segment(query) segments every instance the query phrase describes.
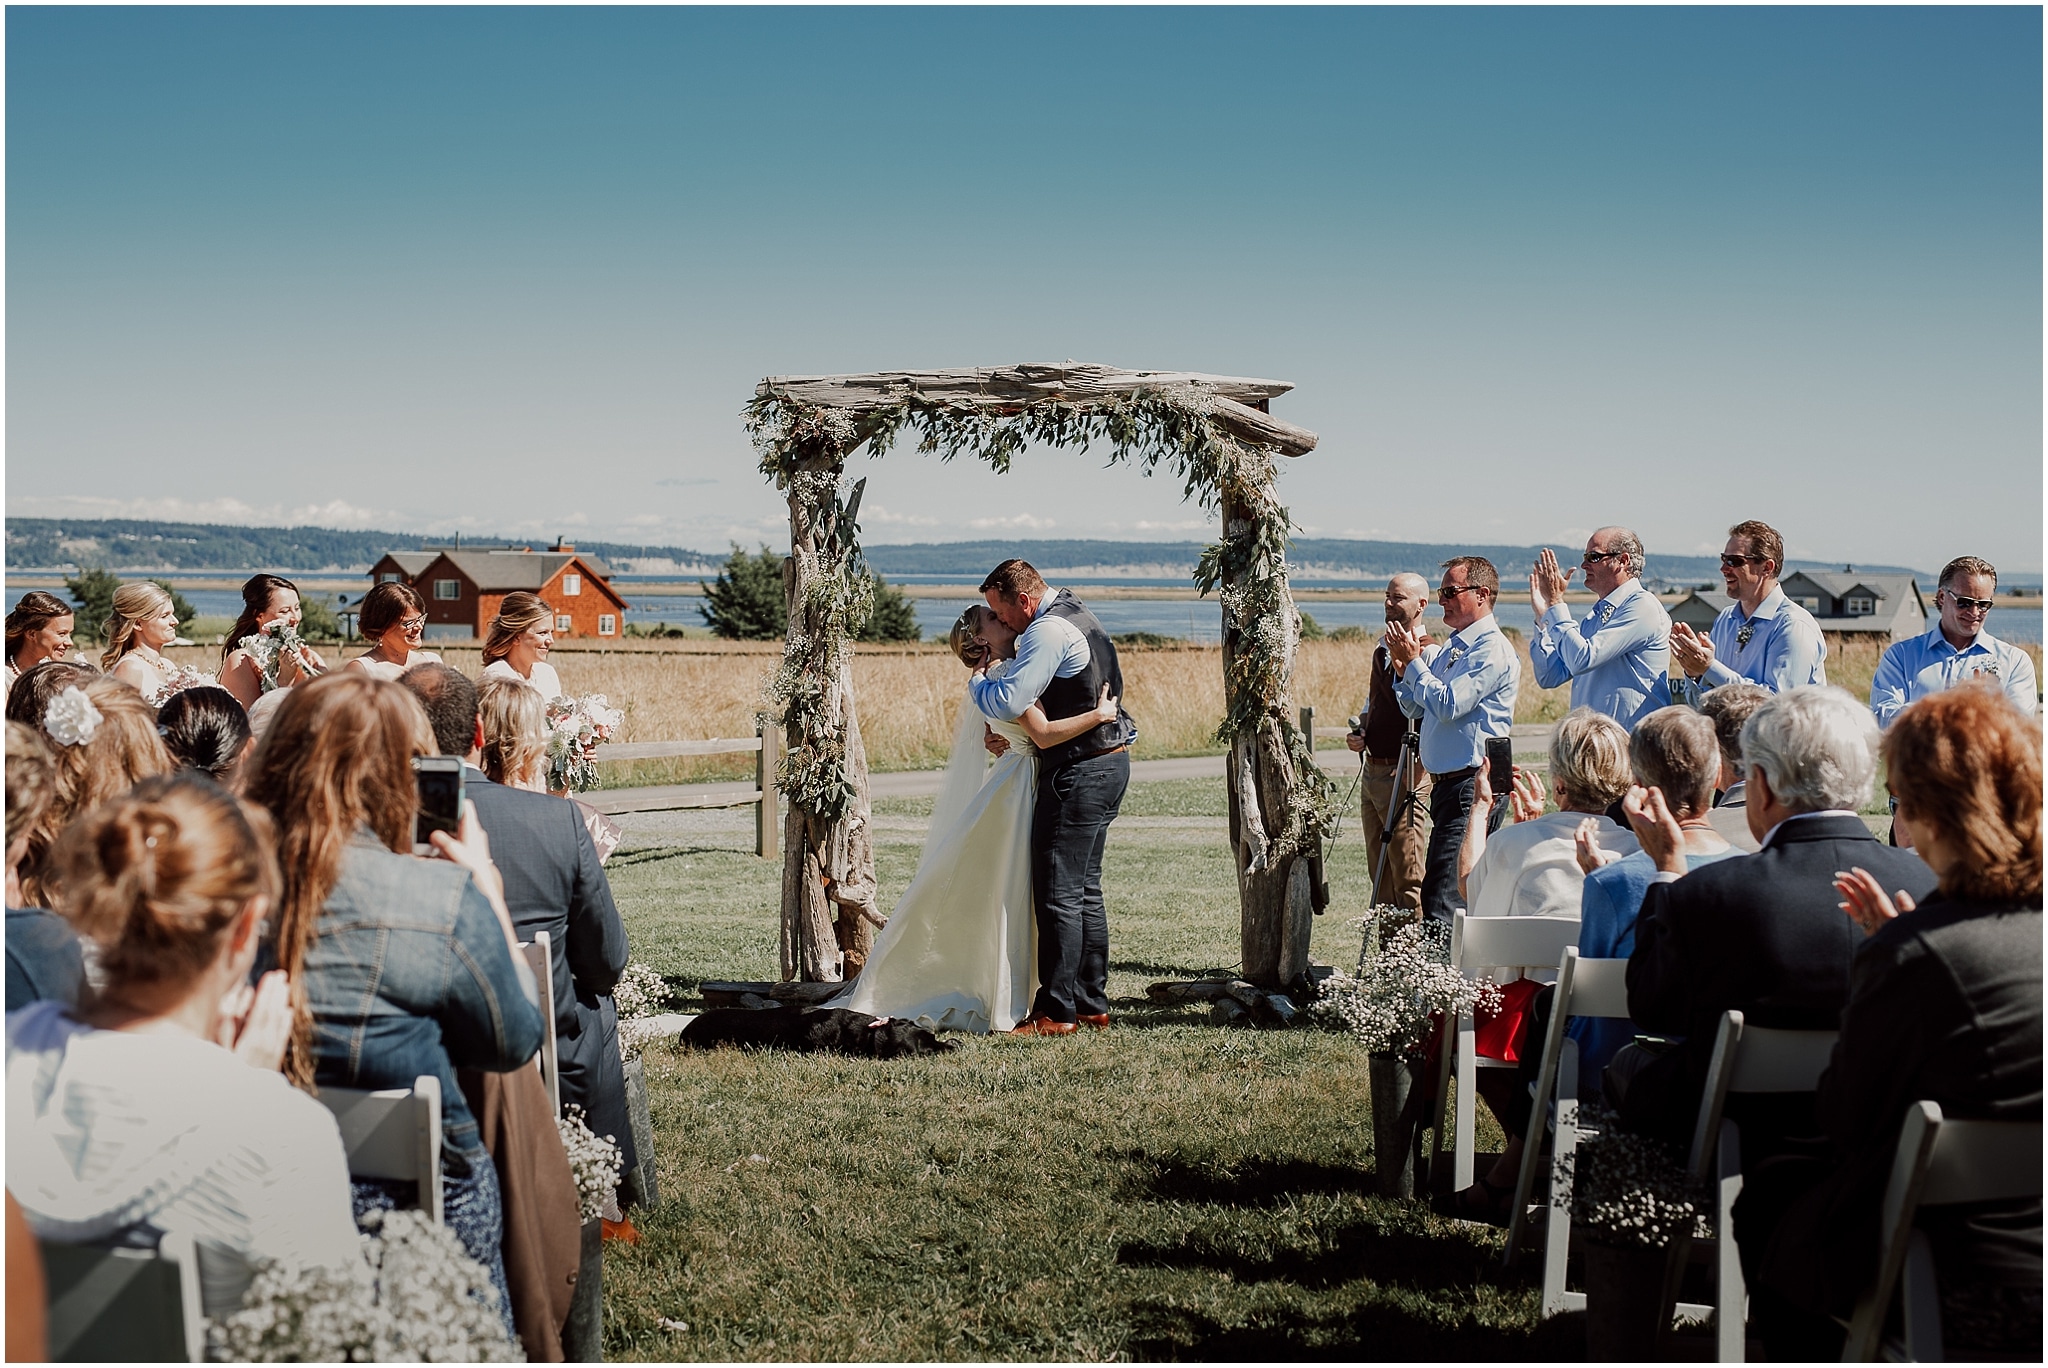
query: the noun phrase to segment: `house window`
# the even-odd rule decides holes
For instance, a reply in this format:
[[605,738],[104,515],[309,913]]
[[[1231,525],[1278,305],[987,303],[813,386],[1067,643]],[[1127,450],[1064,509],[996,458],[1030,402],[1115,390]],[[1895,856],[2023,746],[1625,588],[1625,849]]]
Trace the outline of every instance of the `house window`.
[[570,573],[563,576],[561,593],[566,596],[579,596],[581,589],[581,575],[576,573]]
[[570,614],[558,614],[555,619],[555,631],[560,634],[568,634],[572,631],[573,619]]
[[616,635],[616,616],[612,614],[600,614],[598,620],[598,635]]
[[1867,597],[1857,596],[1849,598],[1846,602],[1846,611],[1848,615],[1868,615],[1873,613],[1875,609],[1874,599]]
[[400,573],[396,572],[384,572],[379,575],[378,580],[379,583],[390,583],[399,582],[402,577]]
[[444,601],[451,601],[461,599],[461,582],[457,579],[435,579],[434,584],[434,599]]
[[1798,605],[1816,614],[1820,613],[1822,607],[1820,598],[1816,596],[1805,596],[1794,599]]

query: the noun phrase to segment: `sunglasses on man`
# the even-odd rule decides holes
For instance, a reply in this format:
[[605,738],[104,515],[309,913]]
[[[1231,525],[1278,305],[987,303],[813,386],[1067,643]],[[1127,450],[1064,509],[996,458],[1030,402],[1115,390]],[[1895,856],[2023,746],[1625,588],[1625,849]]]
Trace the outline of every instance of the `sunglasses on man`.
[[1766,556],[1752,555],[1736,555],[1723,553],[1719,559],[1723,569],[1736,569],[1751,564],[1760,564],[1768,562],[1771,558]]
[[1995,606],[1993,600],[1989,598],[1980,599],[1963,596],[1949,590],[1941,590],[1940,593],[1947,595],[1958,611],[1983,613],[1987,614]]
[[1437,596],[1440,602],[1447,603],[1453,602],[1461,594],[1467,592],[1487,592],[1487,586],[1471,585],[1447,586],[1439,590]]

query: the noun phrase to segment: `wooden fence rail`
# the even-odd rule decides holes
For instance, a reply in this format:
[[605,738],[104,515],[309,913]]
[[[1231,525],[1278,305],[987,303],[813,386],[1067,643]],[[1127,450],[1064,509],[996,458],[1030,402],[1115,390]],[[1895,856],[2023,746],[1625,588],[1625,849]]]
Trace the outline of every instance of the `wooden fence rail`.
[[617,743],[606,746],[596,758],[606,762],[648,760],[749,752],[757,754],[756,780],[752,789],[675,785],[636,790],[597,791],[585,799],[607,814],[729,807],[751,805],[756,808],[756,853],[763,859],[780,860],[779,837],[780,827],[775,778],[781,743],[779,728],[762,727],[753,738]]

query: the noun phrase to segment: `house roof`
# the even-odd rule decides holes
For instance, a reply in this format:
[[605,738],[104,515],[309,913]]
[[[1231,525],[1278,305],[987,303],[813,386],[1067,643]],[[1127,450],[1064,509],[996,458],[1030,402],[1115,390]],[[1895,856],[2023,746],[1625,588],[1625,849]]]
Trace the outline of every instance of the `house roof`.
[[393,551],[385,554],[379,561],[389,560],[409,577],[415,577],[438,557],[438,552],[409,552]]
[[433,559],[447,561],[484,593],[503,593],[523,590],[537,593],[571,562],[580,564],[588,580],[603,594],[624,603],[593,559],[580,553],[534,552],[473,552],[464,550],[438,553]]

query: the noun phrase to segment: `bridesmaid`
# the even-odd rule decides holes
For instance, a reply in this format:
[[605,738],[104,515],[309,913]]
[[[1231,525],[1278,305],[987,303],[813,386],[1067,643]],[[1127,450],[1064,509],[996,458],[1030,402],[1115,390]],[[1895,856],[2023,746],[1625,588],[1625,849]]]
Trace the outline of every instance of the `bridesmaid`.
[[186,670],[165,659],[160,652],[177,638],[178,622],[170,594],[154,583],[142,582],[121,585],[112,596],[112,611],[103,629],[108,645],[101,658],[101,669],[135,688],[155,707],[175,683],[185,682]]
[[62,660],[70,654],[75,621],[73,608],[53,595],[42,591],[31,591],[23,595],[6,619],[4,681],[0,686],[0,696],[25,672],[45,660]]
[[[239,646],[241,641],[282,618],[296,627],[301,620],[302,610],[298,592],[293,582],[272,574],[258,574],[249,579],[242,588],[244,608],[226,638],[219,682],[246,708],[252,708],[264,693],[262,672],[254,656]],[[283,689],[325,672],[325,662],[308,646],[300,655],[278,662],[277,686]]]
[[343,670],[365,672],[376,678],[396,681],[405,670],[422,663],[441,663],[439,654],[419,649],[426,620],[426,603],[412,586],[392,581],[375,585],[361,601],[359,622],[362,635],[373,643],[367,652],[347,662]]
[[481,678],[513,678],[537,690],[546,703],[564,695],[557,673],[546,659],[552,645],[553,610],[534,593],[519,591],[506,595],[491,625],[482,654],[484,665]]

